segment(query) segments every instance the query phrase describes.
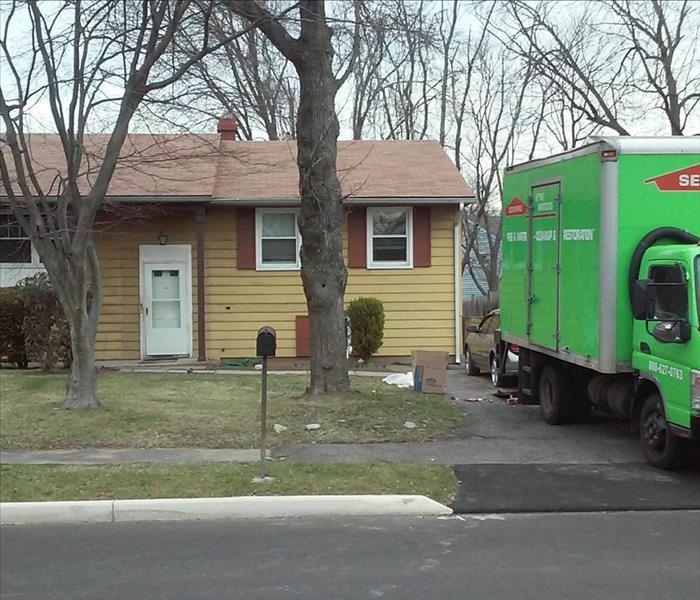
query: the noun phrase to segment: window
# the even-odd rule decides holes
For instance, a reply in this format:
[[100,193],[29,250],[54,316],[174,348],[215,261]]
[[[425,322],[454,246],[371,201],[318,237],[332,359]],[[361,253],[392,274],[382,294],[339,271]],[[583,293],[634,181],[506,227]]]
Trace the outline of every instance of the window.
[[367,240],[368,268],[412,268],[413,264],[412,231],[412,209],[408,207],[388,207],[384,208],[367,208]]
[[650,275],[655,293],[654,318],[661,321],[675,321],[688,319],[688,305],[687,284],[684,270],[678,265],[651,266]]
[[684,269],[679,265],[661,265],[650,267],[650,278],[654,292],[654,320],[658,322],[651,333],[657,340],[668,343],[677,341],[681,332],[681,322],[687,322],[689,314],[688,287]]
[[0,263],[29,264],[33,263],[32,248],[29,238],[24,233],[13,215],[4,213],[0,214]]
[[498,329],[499,325],[499,317],[496,315],[492,315],[485,324],[482,328],[485,333],[494,333]]
[[297,221],[298,213],[296,209],[256,209],[256,268],[262,270],[292,270],[300,268],[299,253],[301,242]]

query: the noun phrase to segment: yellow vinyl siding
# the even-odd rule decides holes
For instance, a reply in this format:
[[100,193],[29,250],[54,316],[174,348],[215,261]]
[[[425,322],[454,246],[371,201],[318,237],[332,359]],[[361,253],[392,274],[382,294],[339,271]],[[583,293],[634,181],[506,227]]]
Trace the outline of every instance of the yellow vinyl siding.
[[[295,355],[295,316],[306,314],[306,304],[298,271],[270,271],[236,270],[235,209],[227,207],[208,208],[205,229],[205,273],[207,358],[253,356],[257,329],[263,325],[271,325],[278,332],[278,356],[291,357]],[[415,348],[454,351],[454,251],[453,236],[456,207],[445,206],[432,208],[432,266],[428,268],[385,270],[350,269],[345,302],[361,296],[375,296],[384,302],[386,317],[384,343],[378,354],[388,356],[408,356]],[[96,347],[99,359],[138,359],[140,355],[139,271],[139,244],[157,244],[160,231],[169,235],[168,244],[192,244],[193,353],[196,357],[197,341],[196,254],[194,213],[183,211],[178,215],[160,216],[153,222],[129,225],[124,232],[100,235],[99,243],[103,280],[103,307]],[[344,251],[347,257],[347,237],[345,233]]]
[[[407,356],[415,349],[442,350],[454,354],[454,224],[457,208],[452,206],[432,207],[431,214],[431,267],[390,270],[350,269],[345,298],[346,302],[361,296],[373,296],[381,300],[384,306],[385,318],[384,342],[377,355],[387,356]],[[347,238],[344,248],[347,254]]]
[[184,211],[176,214],[158,215],[147,221],[130,222],[118,228],[98,235],[98,250],[100,258],[103,292],[103,301],[96,342],[96,357],[101,360],[140,359],[140,327],[139,246],[143,244],[156,245],[160,242],[158,237],[161,232],[168,234],[168,244],[190,244],[192,248],[192,264],[193,348],[196,353],[197,341],[196,255],[194,211]]

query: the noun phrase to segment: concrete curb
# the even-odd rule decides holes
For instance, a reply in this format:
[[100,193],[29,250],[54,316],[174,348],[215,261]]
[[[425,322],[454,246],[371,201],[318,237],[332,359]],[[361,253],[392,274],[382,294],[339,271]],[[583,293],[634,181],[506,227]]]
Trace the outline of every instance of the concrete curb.
[[0,502],[0,525],[12,525],[54,523],[90,523],[152,521],[167,521],[272,518],[323,516],[439,516],[453,514],[451,509],[425,496],[417,495],[318,495],[314,496],[274,496],[171,499],[145,499],[53,502]]

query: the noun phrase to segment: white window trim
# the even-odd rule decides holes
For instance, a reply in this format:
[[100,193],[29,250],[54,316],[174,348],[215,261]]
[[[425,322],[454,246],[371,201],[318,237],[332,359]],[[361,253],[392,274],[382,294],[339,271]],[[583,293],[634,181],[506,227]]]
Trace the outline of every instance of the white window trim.
[[[299,209],[295,208],[256,208],[255,215],[255,222],[256,262],[256,270],[287,271],[293,271],[300,270],[301,266],[300,256],[301,242],[301,236],[298,225]],[[266,214],[295,214],[295,226],[297,250],[296,264],[282,263],[263,263],[262,258],[262,217]]]
[[[40,259],[37,251],[33,244],[31,244],[31,262],[22,263],[14,262],[0,262],[0,287],[12,287],[24,279],[45,271],[44,266]],[[16,238],[4,237],[1,239],[29,239],[28,237]]]
[[[412,207],[381,206],[383,207],[367,207],[367,269],[413,269],[413,211]],[[392,261],[373,261],[373,220],[376,213],[383,210],[395,210],[398,208],[402,209],[407,214],[406,223],[407,259],[405,262]]]

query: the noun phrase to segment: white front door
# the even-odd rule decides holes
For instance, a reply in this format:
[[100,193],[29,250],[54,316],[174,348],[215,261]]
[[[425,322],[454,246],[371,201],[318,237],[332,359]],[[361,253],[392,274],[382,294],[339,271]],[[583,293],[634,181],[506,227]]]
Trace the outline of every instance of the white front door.
[[191,354],[191,343],[192,335],[190,253],[189,246],[142,246],[141,251],[143,348],[145,356],[186,355]]

